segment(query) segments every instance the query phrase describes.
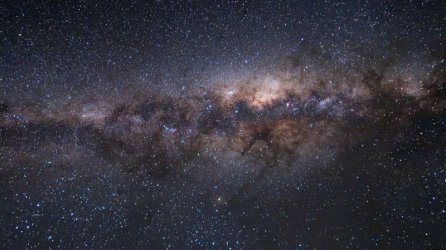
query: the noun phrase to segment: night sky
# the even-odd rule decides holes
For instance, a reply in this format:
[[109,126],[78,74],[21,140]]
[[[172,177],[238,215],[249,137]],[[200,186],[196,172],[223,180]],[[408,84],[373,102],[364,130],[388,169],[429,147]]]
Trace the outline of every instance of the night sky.
[[106,1],[5,1],[0,7],[0,249],[345,249],[446,249],[446,1],[125,1]]

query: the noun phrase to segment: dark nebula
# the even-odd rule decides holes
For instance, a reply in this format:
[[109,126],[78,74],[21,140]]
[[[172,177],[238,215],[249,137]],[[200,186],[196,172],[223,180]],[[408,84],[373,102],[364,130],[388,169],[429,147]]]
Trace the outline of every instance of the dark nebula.
[[184,1],[105,1],[101,3],[93,1],[40,3],[32,1],[4,3],[0,12],[0,249],[122,249],[302,249],[325,248],[446,249],[446,30],[445,4],[441,1],[376,2],[230,1],[226,2]]

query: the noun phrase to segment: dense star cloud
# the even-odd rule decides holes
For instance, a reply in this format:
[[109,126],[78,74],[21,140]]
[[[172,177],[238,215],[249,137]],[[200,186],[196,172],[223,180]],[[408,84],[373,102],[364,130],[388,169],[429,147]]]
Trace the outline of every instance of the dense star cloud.
[[25,2],[0,6],[0,172],[0,247],[5,249],[28,248],[272,249],[341,248],[445,248],[446,218],[446,62],[444,2],[434,1],[381,3],[328,1],[320,2],[268,1],[264,2],[240,1],[219,2],[158,1],[50,3]]

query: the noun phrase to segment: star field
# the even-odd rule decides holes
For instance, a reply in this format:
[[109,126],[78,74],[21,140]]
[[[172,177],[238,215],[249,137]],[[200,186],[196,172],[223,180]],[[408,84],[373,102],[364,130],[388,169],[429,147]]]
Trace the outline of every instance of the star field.
[[343,248],[440,249],[446,247],[446,94],[445,5],[441,0],[400,2],[284,1],[148,1],[10,2],[0,6],[0,210],[0,248],[113,249],[282,249]]

